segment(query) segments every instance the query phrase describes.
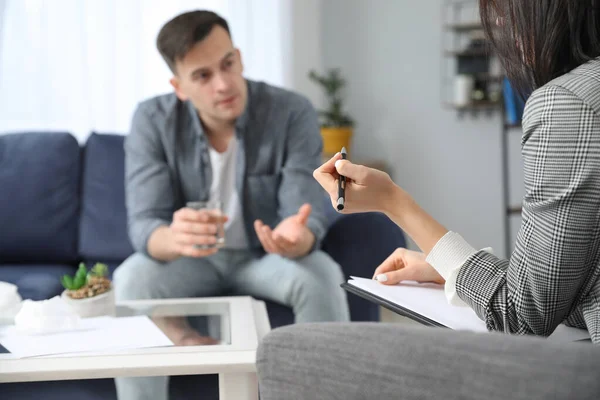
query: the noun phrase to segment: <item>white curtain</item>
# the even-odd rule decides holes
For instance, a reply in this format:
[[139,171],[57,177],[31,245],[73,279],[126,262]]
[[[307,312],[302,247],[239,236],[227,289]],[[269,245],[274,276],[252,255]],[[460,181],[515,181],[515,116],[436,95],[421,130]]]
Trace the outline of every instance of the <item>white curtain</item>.
[[5,16],[6,2],[9,0],[0,0],[0,78],[2,75],[2,54],[3,56],[2,47],[2,43],[3,43],[2,39],[3,35],[2,35],[5,24]]
[[291,0],[16,0],[0,0],[0,133],[37,130],[58,130],[71,132],[83,143],[91,131],[119,133],[124,134],[128,131],[133,110],[138,102],[151,96],[172,91],[168,81],[171,74],[155,48],[156,35],[163,24],[178,13],[194,9],[212,9],[228,20],[235,44],[241,49],[248,78],[262,80],[285,87],[291,87],[290,46]]

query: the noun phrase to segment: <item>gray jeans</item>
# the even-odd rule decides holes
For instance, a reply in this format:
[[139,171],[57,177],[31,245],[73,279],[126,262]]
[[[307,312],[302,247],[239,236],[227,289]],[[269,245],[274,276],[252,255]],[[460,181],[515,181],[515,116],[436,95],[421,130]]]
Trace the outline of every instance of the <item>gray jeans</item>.
[[[114,273],[115,292],[117,301],[126,300],[143,299],[217,296],[225,292],[241,295],[247,295],[273,301],[291,307],[294,311],[296,323],[327,321],[349,321],[349,313],[345,292],[339,286],[344,280],[340,266],[324,252],[316,251],[300,259],[292,260],[275,255],[260,256],[258,252],[250,251],[225,249],[212,256],[201,259],[195,259],[183,257],[169,263],[159,263],[141,254],[137,253],[128,258]],[[116,378],[117,397],[121,400],[153,399],[162,400],[168,399],[168,377],[141,377],[139,378]]]

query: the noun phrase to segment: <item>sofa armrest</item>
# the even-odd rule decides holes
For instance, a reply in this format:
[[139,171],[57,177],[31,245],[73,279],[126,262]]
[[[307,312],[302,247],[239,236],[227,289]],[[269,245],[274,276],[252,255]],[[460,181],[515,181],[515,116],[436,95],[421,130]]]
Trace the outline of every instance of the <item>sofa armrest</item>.
[[[342,215],[336,219],[330,227],[322,243],[322,249],[332,257],[341,266],[346,279],[350,276],[371,277],[376,267],[380,264],[397,248],[406,246],[405,236],[399,227],[383,214],[377,213],[362,213],[356,214]],[[348,296],[352,321],[379,321],[379,307],[373,303],[350,294]]]
[[448,329],[394,324],[355,323],[351,324],[321,323],[297,325],[274,330],[263,339],[257,354],[257,367],[261,400],[286,399],[290,400],[327,399],[333,400],[394,399],[502,400],[507,399],[573,399],[590,400],[600,398],[600,381],[597,374],[600,369],[600,348],[588,343],[561,343],[538,337],[515,336],[498,333],[478,333],[454,331]]

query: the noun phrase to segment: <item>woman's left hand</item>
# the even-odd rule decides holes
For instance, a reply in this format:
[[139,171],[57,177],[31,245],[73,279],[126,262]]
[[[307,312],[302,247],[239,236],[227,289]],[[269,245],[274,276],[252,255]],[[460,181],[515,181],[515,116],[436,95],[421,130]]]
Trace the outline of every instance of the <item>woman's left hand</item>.
[[386,285],[395,285],[402,281],[409,280],[420,282],[434,282],[440,284],[444,284],[445,280],[426,260],[425,254],[405,249],[406,248],[398,248],[376,269],[373,278]]

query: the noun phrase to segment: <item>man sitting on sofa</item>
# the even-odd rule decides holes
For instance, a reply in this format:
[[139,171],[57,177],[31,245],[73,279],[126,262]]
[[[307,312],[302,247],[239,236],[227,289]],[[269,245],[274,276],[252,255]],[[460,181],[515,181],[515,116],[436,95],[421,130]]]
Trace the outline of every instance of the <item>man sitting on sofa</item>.
[[[265,84],[244,79],[240,51],[233,46],[227,22],[214,12],[194,11],[177,16],[162,27],[157,39],[157,47],[173,73],[171,81],[175,93],[156,97],[141,103],[134,114],[131,130],[125,141],[126,167],[126,193],[130,238],[137,252],[120,265],[114,275],[117,300],[215,296],[226,292],[268,299],[292,307],[297,322],[350,320],[346,298],[339,285],[344,281],[340,266],[318,248],[326,230],[323,193],[311,174],[320,164],[322,146],[316,114],[309,101],[300,95]],[[116,379],[119,399],[167,399],[167,377]],[[180,318],[156,321],[176,345],[215,344],[214,339],[201,336]],[[225,218],[187,206],[188,202],[214,200],[222,201]],[[225,245],[219,249],[214,235],[220,223],[225,223]]]

